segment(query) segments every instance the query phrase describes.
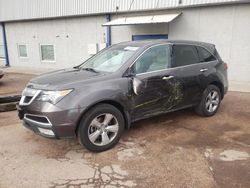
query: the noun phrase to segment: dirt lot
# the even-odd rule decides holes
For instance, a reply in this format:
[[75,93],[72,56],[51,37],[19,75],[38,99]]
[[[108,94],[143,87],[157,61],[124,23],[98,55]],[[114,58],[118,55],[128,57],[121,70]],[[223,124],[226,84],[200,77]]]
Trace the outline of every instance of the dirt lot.
[[216,187],[250,187],[250,94],[234,92],[230,92],[226,97],[217,115],[211,118],[203,118],[194,114],[192,110],[185,110],[141,121],[134,124],[130,130],[125,131],[119,144],[114,148],[108,151],[100,153],[92,153],[81,147],[75,139],[61,140],[50,140],[36,135],[23,127],[17,117],[16,112],[10,112],[0,113],[0,187],[94,187]]
[[6,95],[21,94],[22,91],[27,83],[27,82],[34,76],[30,74],[26,74],[10,73],[5,73],[4,77],[0,80],[0,96],[2,95]]

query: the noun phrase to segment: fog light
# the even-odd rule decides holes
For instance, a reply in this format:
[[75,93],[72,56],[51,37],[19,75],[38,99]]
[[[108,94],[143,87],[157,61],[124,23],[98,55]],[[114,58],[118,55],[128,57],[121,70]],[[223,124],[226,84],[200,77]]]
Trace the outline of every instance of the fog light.
[[40,133],[51,136],[55,136],[53,131],[48,129],[39,128],[37,129],[41,132]]

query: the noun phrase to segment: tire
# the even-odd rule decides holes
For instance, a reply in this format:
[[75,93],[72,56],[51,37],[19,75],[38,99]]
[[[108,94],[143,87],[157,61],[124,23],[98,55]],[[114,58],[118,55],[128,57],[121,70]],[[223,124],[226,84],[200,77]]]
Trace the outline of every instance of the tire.
[[125,123],[124,118],[122,114],[118,109],[111,105],[107,104],[99,104],[90,109],[82,118],[79,125],[77,132],[78,139],[80,144],[84,146],[89,150],[95,152],[99,152],[107,150],[111,148],[117,144],[125,127]]
[[220,90],[217,86],[213,85],[208,85],[208,86],[203,93],[202,98],[198,106],[196,106],[195,110],[198,115],[206,117],[210,117],[214,115],[215,115],[218,110],[220,106],[221,100],[221,94]]

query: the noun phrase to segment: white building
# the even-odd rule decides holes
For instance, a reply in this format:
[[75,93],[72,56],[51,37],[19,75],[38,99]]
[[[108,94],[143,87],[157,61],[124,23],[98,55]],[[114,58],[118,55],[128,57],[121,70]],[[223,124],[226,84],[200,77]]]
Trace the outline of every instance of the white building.
[[[147,38],[162,38],[195,40],[207,42],[215,44],[224,61],[228,62],[229,68],[229,78],[232,89],[237,89],[239,85],[250,88],[250,0],[7,0],[0,0],[0,21],[5,27],[8,57],[10,66],[15,66],[45,68],[62,68],[77,65],[94,53],[101,49],[108,43],[114,44],[123,41],[137,40]],[[4,60],[4,38],[0,36],[0,65],[6,63]],[[102,26],[106,24],[110,26]]]

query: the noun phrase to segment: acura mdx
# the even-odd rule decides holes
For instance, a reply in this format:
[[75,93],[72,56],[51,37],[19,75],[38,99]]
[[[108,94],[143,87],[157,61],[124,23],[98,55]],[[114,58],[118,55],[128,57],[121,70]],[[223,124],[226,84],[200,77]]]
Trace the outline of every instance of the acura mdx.
[[209,43],[189,41],[157,40],[152,41],[142,41],[126,42],[114,45],[103,50],[90,58],[83,63],[72,68],[60,70],[41,75],[32,79],[27,85],[22,94],[21,100],[17,106],[19,116],[23,121],[23,125],[38,134],[45,137],[54,138],[77,137],[80,143],[88,149],[96,152],[106,150],[114,146],[119,140],[124,129],[129,128],[132,122],[173,111],[193,107],[198,114],[206,117],[213,116],[219,108],[221,102],[228,90],[227,71],[227,64],[223,62],[214,45]]

